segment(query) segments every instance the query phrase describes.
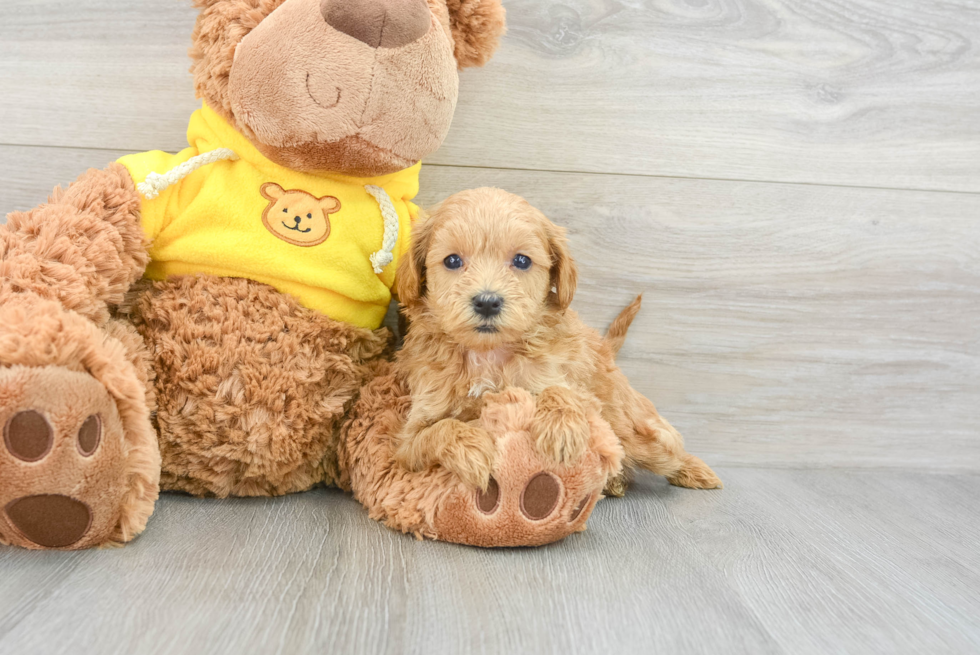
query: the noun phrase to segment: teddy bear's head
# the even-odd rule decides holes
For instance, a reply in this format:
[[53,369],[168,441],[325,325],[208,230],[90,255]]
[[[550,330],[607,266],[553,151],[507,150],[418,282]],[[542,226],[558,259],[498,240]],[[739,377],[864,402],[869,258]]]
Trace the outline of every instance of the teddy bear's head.
[[458,93],[457,68],[484,64],[494,52],[504,28],[504,11],[499,0],[194,0],[201,10],[194,33],[192,70],[198,95],[249,139],[266,157],[284,166],[303,171],[333,171],[359,176],[387,174],[410,166],[438,148],[448,132]]

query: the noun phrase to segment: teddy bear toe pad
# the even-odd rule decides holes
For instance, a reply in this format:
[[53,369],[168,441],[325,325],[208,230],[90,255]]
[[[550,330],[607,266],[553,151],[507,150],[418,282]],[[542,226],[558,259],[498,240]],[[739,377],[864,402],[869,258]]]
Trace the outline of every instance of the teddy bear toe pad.
[[88,374],[52,366],[39,368],[15,367],[0,370],[0,425],[4,434],[0,451],[0,541],[29,548],[83,548],[102,543],[117,524],[123,492],[123,431],[117,408],[105,388]]
[[[531,477],[520,494],[519,506],[521,514],[529,521],[541,521],[551,516],[559,506],[564,490],[560,479],[552,473],[542,471]],[[476,491],[476,506],[479,511],[488,516],[496,513],[500,506],[501,495],[500,486],[495,479],[491,478],[487,491]],[[568,512],[568,523],[575,523],[598,494],[590,491]]]
[[525,432],[505,434],[498,442],[500,449],[497,468],[486,491],[472,490],[462,485],[448,496],[435,515],[434,528],[440,540],[485,547],[506,546],[536,546],[553,542],[584,529],[602,489],[606,475],[604,467],[595,452],[589,452],[571,466],[547,466],[544,457],[536,453],[531,440]]

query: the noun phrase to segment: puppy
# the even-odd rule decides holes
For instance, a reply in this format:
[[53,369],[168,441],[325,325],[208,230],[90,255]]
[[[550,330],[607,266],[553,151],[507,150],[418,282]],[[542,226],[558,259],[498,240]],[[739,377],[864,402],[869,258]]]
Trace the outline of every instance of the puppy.
[[[538,397],[533,436],[538,450],[559,465],[574,462],[586,449],[590,435],[586,409],[597,404],[625,449],[627,467],[639,466],[666,476],[672,484],[694,488],[721,488],[721,481],[705,463],[684,451],[682,437],[656,410],[651,402],[633,389],[613,359],[639,306],[639,297],[614,323],[606,340],[585,325],[569,307],[576,287],[577,269],[569,254],[564,231],[523,199],[498,189],[482,188],[458,193],[441,203],[415,227],[409,255],[403,257],[398,272],[397,294],[411,325],[396,364],[412,393],[412,406],[403,429],[394,441],[395,459],[406,468],[417,471],[437,463],[457,474],[466,483],[486,489],[496,450],[493,438],[478,425],[484,394],[520,386]],[[610,481],[606,492],[622,496],[626,478]]]

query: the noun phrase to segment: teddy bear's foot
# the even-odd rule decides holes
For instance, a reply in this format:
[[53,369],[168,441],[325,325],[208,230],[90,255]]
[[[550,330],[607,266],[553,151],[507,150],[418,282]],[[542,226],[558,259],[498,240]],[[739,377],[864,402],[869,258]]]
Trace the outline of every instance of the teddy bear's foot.
[[104,386],[87,374],[56,366],[32,368],[18,366],[0,369],[0,420],[3,432],[3,448],[0,457],[0,538],[15,545],[31,548],[85,548],[108,541],[119,520],[124,489],[123,467],[125,454],[122,424],[117,407]]
[[583,529],[609,478],[620,472],[623,452],[609,425],[593,412],[589,417],[591,435],[586,453],[569,465],[558,465],[536,448],[532,433],[536,410],[534,398],[524,390],[511,390],[487,396],[480,424],[496,439],[498,454],[490,483],[485,491],[474,489],[438,465],[419,473],[410,472],[393,463],[388,440],[400,427],[411,403],[405,387],[392,375],[381,375],[366,386],[352,411],[342,439],[341,460],[350,475],[349,485],[373,518],[394,529],[429,538],[484,547],[544,545],[561,539]]
[[145,381],[137,374],[128,345],[134,345],[135,334],[113,323],[102,330],[74,312],[67,312],[53,303],[26,296],[12,299],[0,309],[0,542],[28,548],[77,549],[127,541],[141,531],[152,510],[158,492],[159,456],[148,415]]

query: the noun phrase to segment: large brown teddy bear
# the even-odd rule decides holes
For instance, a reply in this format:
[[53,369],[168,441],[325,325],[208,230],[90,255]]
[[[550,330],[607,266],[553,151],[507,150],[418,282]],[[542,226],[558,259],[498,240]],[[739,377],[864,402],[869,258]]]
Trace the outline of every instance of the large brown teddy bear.
[[[10,214],[0,241],[0,542],[26,547],[77,549],[129,541],[145,528],[160,489],[220,497],[276,495],[302,491],[324,482],[352,489],[374,518],[416,535],[484,545],[542,544],[581,529],[608,476],[617,471],[622,452],[597,418],[591,452],[573,468],[548,472],[527,444],[531,397],[514,392],[489,399],[484,424],[498,437],[501,449],[493,488],[479,493],[438,468],[414,475],[393,465],[387,440],[405,413],[407,396],[399,381],[384,375],[393,340],[381,324],[416,210],[419,161],[439,147],[450,126],[458,91],[457,68],[484,64],[495,49],[505,21],[497,0],[199,0],[200,11],[191,51],[196,89],[204,104],[188,125],[188,148],[177,155],[156,152],[127,156],[103,170],[91,170],[32,211]],[[345,420],[364,383],[376,379],[350,419]]]

